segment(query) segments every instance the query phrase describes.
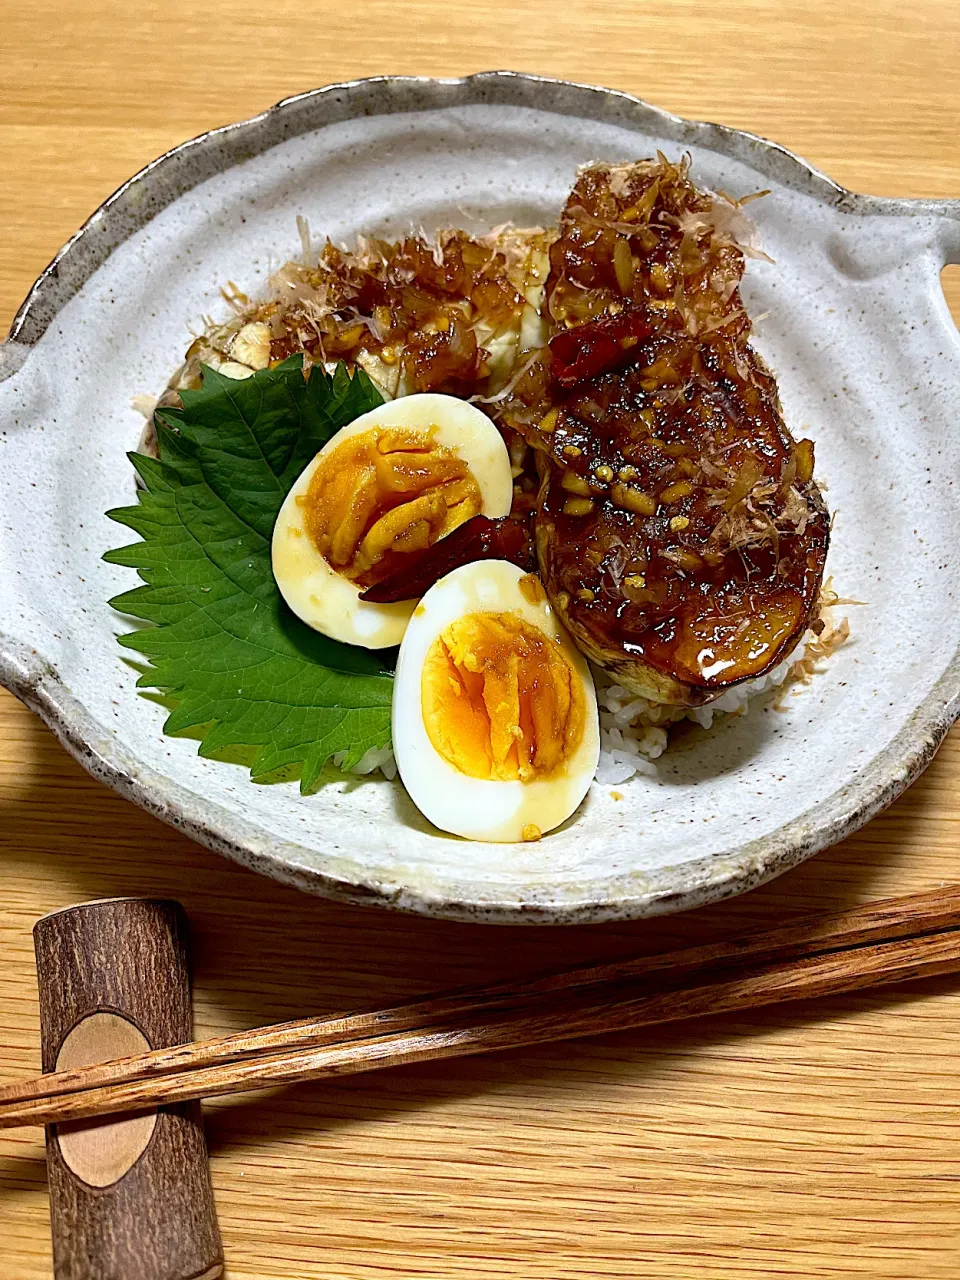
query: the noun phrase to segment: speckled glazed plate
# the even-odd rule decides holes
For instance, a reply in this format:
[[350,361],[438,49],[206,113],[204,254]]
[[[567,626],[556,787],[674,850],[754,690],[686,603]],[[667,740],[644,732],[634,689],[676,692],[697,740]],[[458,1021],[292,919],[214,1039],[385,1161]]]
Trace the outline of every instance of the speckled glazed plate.
[[[960,341],[941,292],[939,270],[960,257],[960,202],[888,200],[850,194],[780,147],[728,128],[684,121],[623,94],[506,72],[459,80],[375,79],[335,86],[287,100],[255,119],[206,134],[149,165],[98,210],[33,287],[0,354],[0,679],[40,715],[95,776],[208,846],[292,885],[340,898],[471,920],[562,923],[634,917],[697,905],[751,888],[854,830],[895,797],[925,767],[960,708],[960,502]],[[757,347],[778,374],[788,424],[817,441],[818,469],[837,519],[828,569],[843,594],[867,602],[852,615],[853,639],[784,714],[759,709],[669,750],[655,774],[621,786],[622,802],[597,785],[572,821],[536,845],[479,845],[444,836],[421,820],[398,783],[331,781],[310,798],[291,785],[254,786],[240,767],[197,757],[195,741],[163,737],[161,708],[139,696],[114,636],[129,625],[103,602],[133,584],[131,571],[103,564],[100,554],[123,537],[102,513],[133,498],[133,476],[124,456],[139,436],[131,396],[161,390],[202,315],[222,313],[218,287],[229,278],[251,290],[298,247],[296,214],[338,240],[363,232],[554,220],[580,163],[690,150],[697,181],[735,194],[772,189],[755,210],[762,242],[776,264],[751,263],[745,295],[758,324]]]

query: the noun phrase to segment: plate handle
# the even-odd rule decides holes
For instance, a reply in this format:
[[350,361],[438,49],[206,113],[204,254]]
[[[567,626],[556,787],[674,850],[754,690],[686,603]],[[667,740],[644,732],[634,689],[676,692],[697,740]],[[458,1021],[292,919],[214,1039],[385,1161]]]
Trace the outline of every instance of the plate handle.
[[942,258],[941,266],[960,263],[960,199],[875,197],[845,192],[838,205],[842,210],[868,217],[879,215],[892,220],[905,217],[918,219],[927,224],[926,234],[921,241],[937,251]]
[[960,264],[960,200],[918,200],[907,202],[916,206],[915,212],[919,215],[934,214],[940,226],[940,246],[943,257],[943,265]]

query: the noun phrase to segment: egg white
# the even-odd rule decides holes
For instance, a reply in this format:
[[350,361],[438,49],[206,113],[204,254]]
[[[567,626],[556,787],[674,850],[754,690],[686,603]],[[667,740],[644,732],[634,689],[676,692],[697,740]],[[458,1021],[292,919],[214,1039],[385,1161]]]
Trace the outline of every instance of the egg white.
[[421,432],[431,430],[431,440],[452,450],[467,464],[480,489],[483,514],[493,519],[508,515],[511,507],[513,486],[509,455],[499,431],[485,414],[465,401],[442,394],[422,393],[391,401],[360,417],[334,435],[302,472],[281,506],[272,537],[273,574],[288,606],[308,625],[334,639],[367,648],[390,647],[400,642],[417,601],[378,604],[359,600],[363,588],[336,572],[320,553],[306,529],[304,511],[297,499],[305,494],[321,462],[350,438],[377,428],[398,428]]
[[[546,599],[532,604],[518,588],[525,572],[510,562],[489,560],[467,564],[451,572],[432,587],[416,607],[402,642],[396,670],[392,708],[393,749],[400,777],[417,808],[438,828],[470,839],[497,842],[521,841],[523,828],[532,823],[544,834],[568,818],[583,800],[596,771],[600,746],[598,712],[593,680],[586,660],[573,644]],[[583,739],[560,773],[526,782],[479,779],[463,774],[434,748],[423,720],[421,682],[425,660],[436,638],[456,619],[475,612],[513,612],[560,644],[582,686],[585,702]]]

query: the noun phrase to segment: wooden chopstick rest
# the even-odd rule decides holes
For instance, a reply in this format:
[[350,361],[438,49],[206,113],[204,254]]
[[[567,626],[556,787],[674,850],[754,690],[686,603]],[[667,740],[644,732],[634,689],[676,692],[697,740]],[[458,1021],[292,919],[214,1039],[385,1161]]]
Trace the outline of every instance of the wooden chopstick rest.
[[[222,1274],[223,1258],[198,1103],[187,1102],[126,1116],[48,1126],[46,1138],[55,1280],[212,1280]],[[190,1041],[192,1034],[187,920],[176,902],[128,898],[86,903],[43,917],[34,928],[40,999],[43,1071],[63,1070]]]

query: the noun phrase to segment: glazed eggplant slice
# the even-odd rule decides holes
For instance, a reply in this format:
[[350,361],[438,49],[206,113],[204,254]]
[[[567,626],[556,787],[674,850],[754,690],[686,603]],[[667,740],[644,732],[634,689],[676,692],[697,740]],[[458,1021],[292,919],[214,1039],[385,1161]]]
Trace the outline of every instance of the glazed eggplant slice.
[[582,172],[564,210],[559,237],[553,245],[545,303],[554,333],[548,353],[519,385],[503,416],[536,447],[540,481],[535,525],[538,560],[547,593],[580,647],[628,688],[654,701],[691,706],[708,702],[738,682],[761,676],[786,657],[815,618],[829,535],[829,517],[813,478],[813,444],[792,439],[783,421],[775,380],[749,345],[751,326],[740,299],[747,221],[736,201],[695,189],[684,163],[674,165],[662,158],[630,166],[596,165]]

